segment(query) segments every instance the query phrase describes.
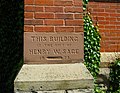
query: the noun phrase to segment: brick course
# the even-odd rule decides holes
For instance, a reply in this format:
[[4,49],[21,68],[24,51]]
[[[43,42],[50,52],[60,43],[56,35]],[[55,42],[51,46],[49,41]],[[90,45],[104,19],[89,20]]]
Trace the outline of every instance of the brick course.
[[102,2],[96,2],[92,0],[90,0],[89,4],[88,5],[88,9],[90,12],[95,24],[96,24],[97,21],[98,24],[100,33],[102,38],[101,43],[101,52],[120,52],[120,4],[119,0],[117,3],[116,0],[108,0],[110,1],[106,0],[108,1],[98,0]]
[[[24,3],[25,4],[24,11],[25,9],[24,18],[24,31],[29,32],[70,32],[79,32],[83,31],[83,19],[82,21],[83,15],[82,4],[82,0],[25,0]],[[114,0],[110,0],[105,2],[102,0],[98,0],[102,2],[96,2],[92,0],[90,0],[89,4],[88,5],[89,10],[91,13],[94,22],[96,25],[96,21],[97,22],[99,26],[99,30],[102,37],[101,46],[101,52],[120,52],[120,11],[120,2],[114,2]]]
[[83,31],[83,21],[82,19],[83,15],[82,4],[82,0],[25,0],[24,3],[25,1],[24,11],[25,9],[24,16],[24,31],[29,32],[79,32]]

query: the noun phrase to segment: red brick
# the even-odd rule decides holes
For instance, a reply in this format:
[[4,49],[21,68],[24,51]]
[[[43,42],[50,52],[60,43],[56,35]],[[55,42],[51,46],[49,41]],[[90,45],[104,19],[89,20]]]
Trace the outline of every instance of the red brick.
[[94,12],[104,12],[105,10],[106,9],[102,9],[98,8],[100,9],[93,9]]
[[[120,30],[118,29],[109,29],[109,32],[111,32],[110,36],[112,36],[113,31],[114,32],[118,32],[119,34]],[[113,36],[118,36],[116,35],[115,35]]]
[[115,32],[110,33],[106,32],[107,34],[104,35],[109,37],[112,36],[117,36],[118,34],[119,33]]
[[82,19],[83,17],[83,13],[79,14],[74,14],[75,19]]
[[24,25],[24,31],[27,32],[33,32],[33,26],[28,25]]
[[[109,5],[110,7],[110,9],[116,9],[119,8],[115,5]],[[113,3],[112,2],[112,4],[113,4]]]
[[120,26],[120,21],[115,21],[115,25],[118,26]]
[[105,52],[116,52],[116,49],[112,48],[107,48],[106,47]]
[[105,27],[105,32],[109,33],[114,32],[115,32],[115,27],[114,29],[106,28]]
[[92,3],[90,2],[89,1],[88,7],[91,8],[98,8],[98,5],[93,5],[95,4],[89,5]]
[[72,6],[73,4],[73,2],[72,1],[64,0],[55,0],[54,3],[55,6]]
[[120,25],[115,27],[117,27],[117,29],[120,29]]
[[24,4],[29,5],[34,3],[34,0],[25,0],[24,3]]
[[100,48],[100,52],[105,52],[105,49],[104,48]]
[[116,13],[120,13],[120,9],[116,11],[118,12]]
[[35,4],[37,5],[44,6],[52,6],[53,5],[53,1],[55,0],[35,0]]
[[35,18],[40,19],[49,19],[54,18],[54,14],[52,13],[35,13]]
[[73,19],[73,14],[55,14],[55,18],[58,19]]
[[106,40],[106,41],[110,40],[110,38],[106,36],[101,38],[103,39],[101,40]]
[[35,31],[38,32],[54,32],[54,27],[42,26],[35,26]]
[[43,20],[40,20],[36,19],[38,20],[34,19],[28,19],[26,20],[25,18],[24,23],[26,25],[43,25]]
[[108,21],[116,21],[117,19],[117,18],[113,16],[114,17],[107,17],[105,18],[107,22]]
[[113,36],[113,37],[118,35],[118,33],[114,32],[113,32],[108,35],[106,36],[110,37],[108,36]]
[[82,7],[65,7],[65,12],[78,13],[82,13],[83,11]]
[[110,21],[110,25],[114,25],[119,26],[120,24],[120,22],[118,21]]
[[[102,8],[109,9],[110,7],[110,5],[108,4],[106,4],[102,2],[100,3],[99,1],[99,5],[96,1],[96,6],[97,4],[98,8]],[[95,7],[94,6],[94,8],[95,8]]]
[[110,13],[110,16],[113,17],[120,17],[120,13]]
[[120,40],[120,37],[114,36],[115,37],[111,36],[109,37],[111,41],[113,40],[117,40],[115,41]]
[[112,46],[108,48],[106,48],[105,52],[119,52],[120,51],[119,46]]
[[74,1],[74,5],[77,6],[83,6],[82,2],[80,1],[82,0],[72,0]]
[[109,25],[110,22],[108,21],[98,21],[98,24],[107,25]]
[[34,6],[30,5],[25,5],[25,12],[34,12],[35,8],[34,10]]
[[44,24],[45,22],[45,25],[52,25],[56,26],[57,25],[63,25],[63,20],[51,19],[53,20],[45,20]]
[[75,27],[75,32],[83,32],[83,26],[78,26],[80,27]]
[[114,3],[108,2],[106,3],[110,6],[116,6],[117,5],[117,1],[119,0],[108,0],[113,2]]
[[100,32],[101,37],[102,36],[105,36],[105,33],[104,32]]
[[120,17],[119,18],[118,16],[117,21],[120,21]]
[[55,7],[45,7],[45,12],[56,12],[54,13],[59,12],[63,12],[63,7],[59,7],[53,6]]
[[35,12],[43,12],[43,7],[41,6],[35,6]]
[[108,29],[115,29],[117,27],[115,25],[111,26],[106,26],[105,24],[105,28]]
[[99,25],[99,27],[98,25],[99,29],[104,29],[105,27],[105,25]]
[[97,20],[99,21],[100,20],[105,20],[105,17],[103,17],[97,16]]
[[97,18],[95,17],[99,14],[97,13],[95,13],[91,12],[91,15],[93,19],[94,17]]
[[89,12],[93,12],[93,9],[90,7],[88,7],[88,10]]
[[115,9],[105,9],[105,12],[115,12],[117,10]]
[[83,20],[82,19],[80,20],[66,20],[65,23],[66,26],[82,26],[83,24]]
[[55,31],[58,32],[74,32],[74,27],[70,27],[64,26],[66,27],[55,27]]
[[101,29],[100,27],[99,30],[101,32],[109,32],[109,30],[107,30],[104,28]]
[[102,12],[97,14],[100,16],[105,16],[105,17],[109,16],[109,13]]
[[32,12],[24,12],[25,19],[26,18],[31,18],[32,20],[34,13]]

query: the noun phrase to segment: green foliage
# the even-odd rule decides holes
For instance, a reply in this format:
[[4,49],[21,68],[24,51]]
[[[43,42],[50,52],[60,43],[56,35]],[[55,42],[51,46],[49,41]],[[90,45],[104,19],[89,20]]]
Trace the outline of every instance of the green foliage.
[[106,93],[106,91],[104,91],[96,84],[94,89],[94,93]]
[[97,26],[95,26],[94,27],[93,22],[89,14],[90,13],[86,13],[84,16],[84,54],[85,64],[93,76],[95,78],[96,78],[99,72],[100,58],[100,34],[99,34]]
[[85,64],[93,76],[95,78],[96,78],[99,72],[100,56],[100,35],[98,29],[98,27],[96,26],[94,26],[92,19],[90,16],[90,13],[87,11],[86,13],[86,7],[88,3],[88,0],[83,0],[83,8],[85,13],[83,18],[84,20],[84,54]]
[[19,60],[21,60],[23,55],[23,41],[22,43],[23,35],[23,16],[24,12],[23,7],[23,0],[0,0],[0,63],[0,93],[13,93],[13,87],[14,89],[13,82],[14,81],[16,74],[17,74],[19,69],[18,66],[18,65],[23,63]]
[[116,59],[114,63],[111,64],[110,69],[110,93],[120,93],[120,59],[118,59],[120,58]]
[[83,10],[85,11],[86,10],[86,6],[87,6],[89,0],[83,0]]
[[[100,57],[100,39],[101,39],[98,28],[97,26],[94,26],[92,19],[89,12],[88,13],[87,8],[88,0],[83,0],[83,4],[84,16],[83,15],[84,22],[84,58],[85,62],[84,63],[95,79],[97,78],[97,76],[99,73]],[[100,89],[97,85],[95,85],[94,92],[97,93],[106,93]]]
[[[89,70],[95,79],[96,79],[96,78],[99,73],[100,57],[100,39],[101,39],[98,29],[98,27],[93,25],[93,22],[89,12],[88,13],[87,8],[88,0],[83,0],[83,9],[85,13],[83,18],[84,20],[84,56],[85,62],[84,62],[86,66]],[[110,67],[110,89],[107,90],[109,91],[103,91],[96,83],[95,85],[94,92],[97,93],[120,93],[120,59],[116,59],[116,60]]]

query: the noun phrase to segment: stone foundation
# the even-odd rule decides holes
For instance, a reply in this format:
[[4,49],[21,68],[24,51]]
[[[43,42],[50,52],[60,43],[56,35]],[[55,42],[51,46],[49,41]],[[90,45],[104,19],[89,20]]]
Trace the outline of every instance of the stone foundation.
[[[52,64],[46,65],[48,64],[42,65],[28,65],[24,64],[21,70],[17,76],[14,82],[14,89],[15,93],[22,93],[26,92],[31,93],[29,92],[35,93],[33,92],[32,91],[45,91],[62,90],[68,90],[69,92],[67,93],[71,93],[70,91],[72,91],[78,89],[91,89],[91,91],[94,87],[94,82],[93,78],[83,63],[78,63],[74,64]],[[88,93],[86,92],[77,92],[80,93]],[[44,93],[46,92],[37,92],[39,93]],[[57,93],[62,93],[60,92],[54,92]],[[91,93],[93,92],[88,92]],[[54,93],[53,91],[52,93]]]

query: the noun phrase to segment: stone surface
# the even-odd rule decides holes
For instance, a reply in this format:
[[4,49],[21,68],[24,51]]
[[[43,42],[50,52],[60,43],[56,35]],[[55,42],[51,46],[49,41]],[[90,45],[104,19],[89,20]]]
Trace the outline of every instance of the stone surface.
[[41,91],[29,92],[23,92],[21,91],[22,92],[19,91],[14,93],[93,93],[93,89],[77,89],[75,90],[58,90],[46,91]]
[[116,58],[120,58],[120,52],[101,52],[101,62],[100,67],[104,68],[108,68],[110,64],[110,63],[114,62]]
[[109,77],[110,69],[108,68],[100,68],[100,70],[97,80],[96,80],[99,87],[101,87],[102,90],[107,90],[109,87]]
[[93,93],[93,89],[78,89],[76,90],[67,90],[67,93]]
[[105,75],[108,79],[109,76],[110,70],[109,68],[100,68],[100,70],[99,74]]
[[72,63],[76,63],[83,62],[84,56],[84,36],[83,32],[75,33],[61,32],[63,33],[50,33],[30,32],[24,32],[24,62],[28,64],[49,64],[53,63],[57,64]]
[[100,68],[100,70],[97,80],[98,83],[104,83],[109,82],[109,77],[110,69],[108,68]]
[[28,92],[18,91],[14,93],[65,93],[65,90],[53,90],[49,91],[36,91]]
[[113,61],[117,58],[120,58],[120,52],[101,52],[101,62],[115,62]]
[[38,65],[28,65],[24,64],[21,70],[17,76],[14,82],[14,89],[15,91],[19,90],[24,91],[32,91],[49,90],[63,90],[72,89],[76,89],[80,88],[81,89],[85,89],[90,88],[91,90],[94,86],[93,78],[83,63],[77,63],[75,64],[60,64]]

